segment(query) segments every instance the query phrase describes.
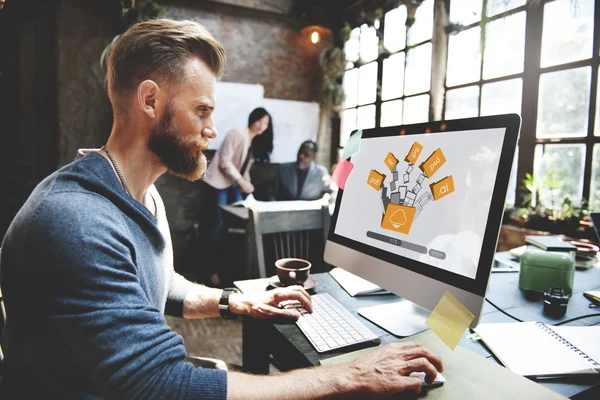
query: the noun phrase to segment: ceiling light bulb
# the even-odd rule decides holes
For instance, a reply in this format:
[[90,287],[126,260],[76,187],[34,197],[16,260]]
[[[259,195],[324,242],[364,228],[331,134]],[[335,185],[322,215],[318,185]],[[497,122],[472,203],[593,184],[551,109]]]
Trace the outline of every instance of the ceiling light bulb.
[[310,39],[313,44],[315,44],[319,42],[320,38],[319,32],[317,31],[313,31],[311,34],[311,39]]

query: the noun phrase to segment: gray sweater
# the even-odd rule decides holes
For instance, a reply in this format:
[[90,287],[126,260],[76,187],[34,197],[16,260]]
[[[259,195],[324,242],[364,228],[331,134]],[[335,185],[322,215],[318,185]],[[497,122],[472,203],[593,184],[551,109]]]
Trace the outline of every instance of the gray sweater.
[[171,399],[198,398],[226,399],[227,380],[226,371],[198,369],[183,361],[186,354],[181,337],[166,325],[163,312],[181,316],[184,297],[192,284],[173,271],[171,243],[163,203],[153,186],[150,191],[157,201],[158,219],[140,203],[125,193],[109,162],[94,152],[62,168],[39,184],[12,222],[2,245],[0,278],[7,316],[2,345],[5,356],[2,369],[4,398],[121,398],[134,399],[167,398]]

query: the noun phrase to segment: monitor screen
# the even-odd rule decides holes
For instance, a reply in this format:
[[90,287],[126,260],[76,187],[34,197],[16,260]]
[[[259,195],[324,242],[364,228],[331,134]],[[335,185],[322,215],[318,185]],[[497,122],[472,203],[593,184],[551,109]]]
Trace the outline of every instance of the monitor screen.
[[[331,247],[331,255],[345,248],[373,257],[366,265],[351,265],[350,270],[397,293],[400,287],[389,279],[415,279],[410,275],[390,274],[389,268],[408,270],[432,279],[481,296],[485,293],[498,236],[518,133],[520,118],[515,115],[509,115],[365,130],[362,134],[359,151],[351,156],[350,161],[354,166],[338,197],[328,241],[337,243],[343,247]],[[385,261],[386,265],[378,265],[374,259]],[[369,274],[370,269],[378,271]]]

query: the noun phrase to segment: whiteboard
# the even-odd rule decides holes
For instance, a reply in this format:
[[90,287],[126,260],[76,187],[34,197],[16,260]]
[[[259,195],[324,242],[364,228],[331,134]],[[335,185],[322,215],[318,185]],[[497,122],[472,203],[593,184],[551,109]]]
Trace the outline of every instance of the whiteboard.
[[273,121],[274,135],[273,150],[270,161],[272,163],[282,163],[296,161],[297,153],[301,143],[307,140],[311,140],[316,141],[319,125],[320,110],[318,103],[273,99],[265,98],[261,105],[271,114]]
[[234,128],[248,127],[248,118],[251,112],[256,108],[261,106],[263,102],[264,92],[264,87],[259,84],[251,84],[222,82],[218,82],[216,88],[216,107],[213,114],[213,118],[218,134],[216,138],[209,141],[209,149],[218,149],[227,133]]

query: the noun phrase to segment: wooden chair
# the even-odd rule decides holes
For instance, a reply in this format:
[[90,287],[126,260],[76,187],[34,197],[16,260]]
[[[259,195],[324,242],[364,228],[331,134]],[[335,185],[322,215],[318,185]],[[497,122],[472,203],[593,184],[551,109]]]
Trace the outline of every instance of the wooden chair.
[[267,274],[274,274],[274,262],[281,258],[293,257],[305,259],[314,264],[310,272],[323,272],[328,270],[323,260],[324,245],[327,238],[331,218],[328,205],[323,205],[320,209],[294,210],[262,211],[251,208],[249,226],[253,243],[253,277],[267,278]]

